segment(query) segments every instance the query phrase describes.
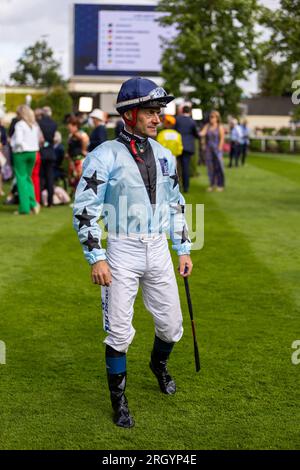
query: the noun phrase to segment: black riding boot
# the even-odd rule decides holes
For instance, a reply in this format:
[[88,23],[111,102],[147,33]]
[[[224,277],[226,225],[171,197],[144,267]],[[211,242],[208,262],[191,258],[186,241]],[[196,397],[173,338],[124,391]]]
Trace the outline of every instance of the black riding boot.
[[116,425],[127,428],[134,426],[134,421],[129,412],[127,400],[125,396],[126,380],[126,354],[115,350],[107,345],[106,348],[106,361],[108,384],[110,392],[111,401],[114,412],[114,417],[113,419]]
[[164,393],[170,395],[174,394],[176,391],[176,386],[175,382],[170,375],[167,369],[167,361],[171,351],[174,343],[167,343],[161,340],[157,336],[155,339],[153,349],[151,355],[150,367],[152,371],[156,377],[161,390]]
[[107,374],[108,378],[108,382],[112,406],[114,411],[114,415],[113,419],[115,424],[121,427],[129,428],[134,426],[134,421],[130,413],[128,408],[128,404],[127,400],[125,396],[126,378],[126,372],[118,374]]

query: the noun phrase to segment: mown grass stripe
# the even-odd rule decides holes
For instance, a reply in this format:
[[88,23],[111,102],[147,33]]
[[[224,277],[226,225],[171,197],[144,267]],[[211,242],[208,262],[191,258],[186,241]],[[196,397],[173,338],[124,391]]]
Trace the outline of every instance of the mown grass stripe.
[[[229,172],[230,178],[230,184],[227,191],[220,198],[218,194],[210,195],[237,230],[241,231],[250,243],[258,257],[269,267],[279,280],[281,284],[294,299],[300,310],[300,294],[298,286],[298,281],[300,277],[300,253],[299,222],[300,192],[300,166],[299,168],[299,180],[288,180],[284,174],[286,163],[283,159],[277,161],[276,168],[274,162],[268,158],[264,160],[264,168],[255,165],[256,159],[251,158],[250,161],[254,163],[245,168],[234,169]],[[289,170],[295,175],[293,166]],[[259,156],[258,161],[262,164]]]
[[290,157],[272,158],[270,156],[258,155],[252,155],[250,159],[248,160],[250,164],[255,166],[265,171],[271,172],[286,178],[291,181],[300,184],[300,160],[299,156]]

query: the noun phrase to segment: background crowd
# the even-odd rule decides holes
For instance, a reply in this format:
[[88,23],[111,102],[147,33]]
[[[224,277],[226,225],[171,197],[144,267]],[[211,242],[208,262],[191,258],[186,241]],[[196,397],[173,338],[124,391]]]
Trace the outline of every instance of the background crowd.
[[[95,108],[89,115],[78,113],[65,116],[64,126],[68,135],[63,145],[62,133],[58,129],[58,124],[53,120],[51,108],[47,106],[33,110],[27,105],[20,105],[7,130],[2,124],[3,115],[0,114],[0,196],[4,196],[3,181],[11,181],[11,187],[4,204],[18,204],[19,208],[13,214],[38,214],[42,206],[50,208],[54,205],[71,203],[82,172],[82,164],[87,154],[109,138],[107,128],[107,113]],[[198,164],[206,165],[209,184],[207,190],[221,192],[225,189],[224,151],[229,153],[229,168],[245,164],[249,142],[249,129],[246,121],[239,123],[237,119],[231,119],[228,126],[222,126],[220,113],[214,109],[199,123],[192,119],[192,107],[186,104],[179,108],[176,116],[162,115],[161,125],[157,139],[159,143],[168,148],[177,159],[177,168],[181,189],[185,193],[189,191],[189,183],[191,171],[191,160],[197,149],[199,153]],[[114,137],[118,136],[124,125],[122,119],[115,122]],[[225,138],[226,132],[228,137],[226,143]]]

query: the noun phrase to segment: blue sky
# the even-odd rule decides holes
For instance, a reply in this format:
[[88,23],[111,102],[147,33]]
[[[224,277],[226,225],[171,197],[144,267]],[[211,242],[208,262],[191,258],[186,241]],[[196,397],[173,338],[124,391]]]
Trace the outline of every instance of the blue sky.
[[[55,52],[56,58],[62,62],[62,72],[67,78],[70,74],[70,68],[71,18],[72,4],[77,3],[100,3],[98,0],[0,0],[0,29],[1,33],[0,50],[0,83],[8,80],[10,74],[15,68],[17,59],[20,57],[24,49],[42,37],[46,39]],[[243,86],[248,93],[256,91],[256,74],[252,74],[247,82],[243,82]],[[101,3],[120,3],[122,4],[141,3],[148,4],[157,2],[146,0],[137,2],[133,0],[116,0],[108,1],[102,0]],[[275,8],[279,5],[279,0],[261,0],[261,3],[271,8]]]

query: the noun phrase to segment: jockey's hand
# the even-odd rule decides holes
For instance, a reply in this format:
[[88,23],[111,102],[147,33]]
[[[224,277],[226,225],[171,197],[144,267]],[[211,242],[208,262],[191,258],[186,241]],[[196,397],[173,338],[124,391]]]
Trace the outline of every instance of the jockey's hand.
[[190,276],[190,275],[192,271],[193,265],[190,255],[182,255],[180,256],[179,257],[179,265],[178,270],[181,276],[184,277]]
[[112,278],[110,269],[107,262],[105,260],[101,260],[92,265],[91,270],[92,283],[96,284],[109,287],[112,281]]

